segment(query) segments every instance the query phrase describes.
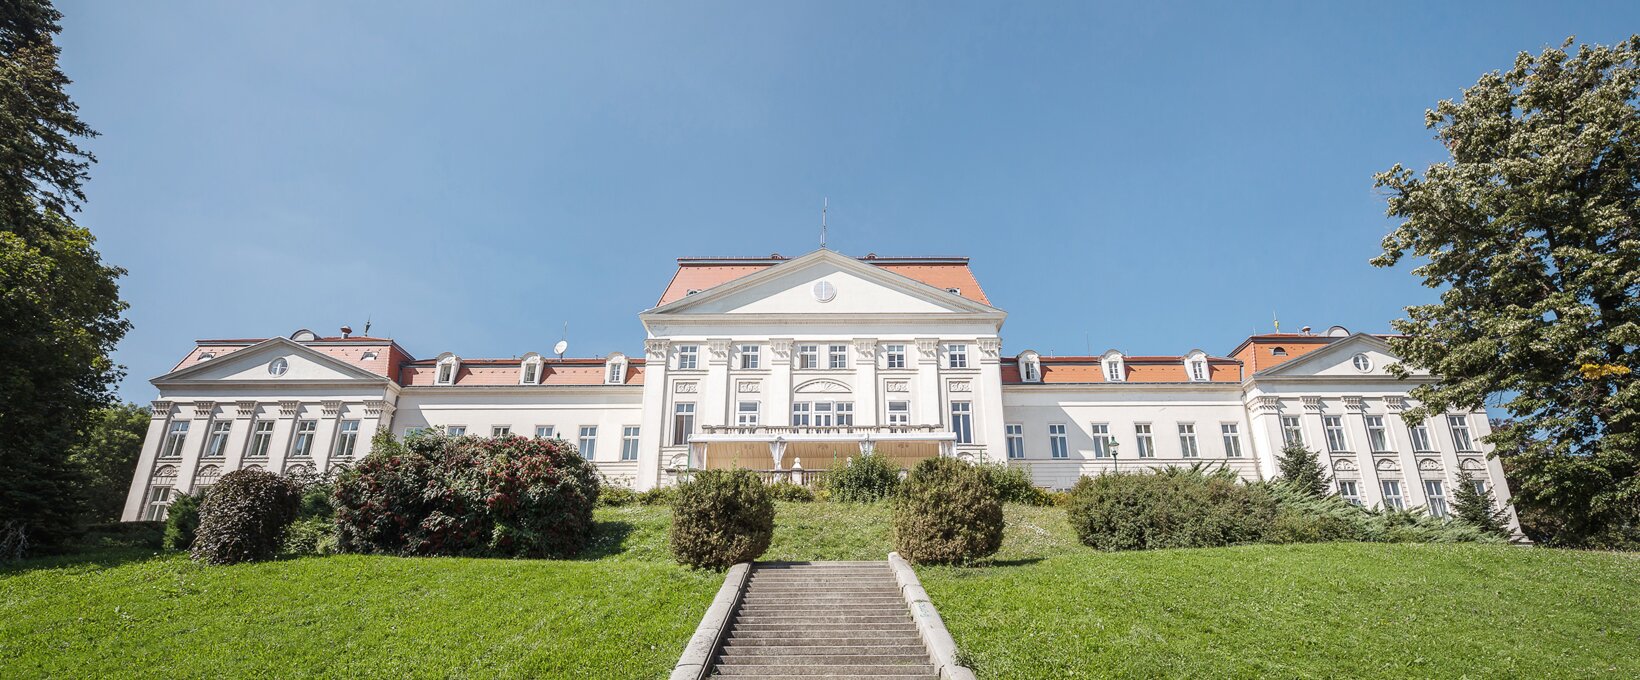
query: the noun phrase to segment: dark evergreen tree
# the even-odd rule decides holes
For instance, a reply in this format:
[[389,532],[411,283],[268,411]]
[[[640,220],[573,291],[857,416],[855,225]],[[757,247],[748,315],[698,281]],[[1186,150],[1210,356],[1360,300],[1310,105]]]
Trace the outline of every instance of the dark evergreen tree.
[[1468,470],[1462,470],[1456,480],[1452,506],[1453,515],[1457,518],[1490,533],[1506,537],[1510,535],[1508,528],[1509,515],[1506,509],[1498,507],[1490,488],[1480,491],[1475,488],[1474,479]]
[[1284,446],[1278,460],[1281,481],[1295,489],[1317,497],[1328,495],[1329,491],[1330,479],[1322,464],[1318,452],[1309,449],[1302,444],[1294,442]]
[[95,411],[70,453],[70,460],[85,473],[84,489],[88,504],[88,520],[94,522],[114,522],[120,519],[150,419],[149,408],[134,404],[115,404]]

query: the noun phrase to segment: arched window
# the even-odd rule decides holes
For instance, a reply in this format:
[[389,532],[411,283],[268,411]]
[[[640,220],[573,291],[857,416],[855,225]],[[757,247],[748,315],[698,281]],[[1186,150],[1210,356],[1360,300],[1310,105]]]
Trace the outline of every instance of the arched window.
[[617,352],[611,354],[606,358],[605,373],[605,384],[610,385],[621,385],[625,384],[627,361],[625,355]]
[[540,384],[542,363],[541,357],[537,354],[533,352],[525,355],[521,364],[519,380],[519,384],[528,385],[535,385]]
[[205,465],[198,470],[196,474],[194,486],[196,490],[202,490],[214,484],[219,478],[221,474],[220,466],[215,465]]
[[451,353],[446,352],[438,357],[436,365],[435,385],[453,385],[460,370],[460,359]]
[[1186,371],[1187,379],[1191,381],[1208,381],[1210,377],[1210,372],[1206,354],[1198,349],[1187,354],[1184,359],[1184,366]]
[[289,467],[286,471],[286,476],[298,477],[310,475],[312,470],[307,466],[303,464],[297,464]]
[[1283,347],[1277,347],[1271,348],[1271,356],[1287,356],[1287,350]]
[[164,465],[156,468],[149,488],[144,518],[150,521],[164,520],[168,507],[173,498],[173,492],[177,479],[177,467],[170,465]]
[[1028,383],[1040,383],[1042,379],[1042,374],[1039,355],[1033,351],[1027,351],[1020,354],[1017,360],[1022,381]]
[[1102,356],[1102,363],[1104,379],[1108,382],[1119,382],[1124,381],[1126,376],[1124,356],[1117,350],[1111,349]]

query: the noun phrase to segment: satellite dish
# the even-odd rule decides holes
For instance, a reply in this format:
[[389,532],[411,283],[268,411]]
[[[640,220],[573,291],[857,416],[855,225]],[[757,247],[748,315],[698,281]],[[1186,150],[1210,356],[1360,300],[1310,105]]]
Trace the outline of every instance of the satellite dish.
[[559,340],[554,347],[554,351],[559,357],[561,360],[568,346],[567,340]]

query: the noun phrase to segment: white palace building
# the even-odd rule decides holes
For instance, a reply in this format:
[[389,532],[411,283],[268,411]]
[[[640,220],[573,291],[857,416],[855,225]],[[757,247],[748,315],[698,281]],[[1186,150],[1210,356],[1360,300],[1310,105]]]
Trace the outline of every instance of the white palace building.
[[414,357],[391,339],[297,332],[286,338],[199,340],[172,371],[151,381],[160,392],[124,511],[125,520],[162,518],[171,497],[209,485],[226,471],[253,467],[290,473],[336,470],[368,454],[371,435],[383,427],[398,435],[424,427],[482,436],[542,436],[567,438],[611,480],[641,490],[670,483],[689,469],[743,467],[800,480],[866,452],[882,453],[901,466],[939,454],[1025,466],[1040,486],[1065,489],[1083,474],[1197,463],[1229,466],[1248,480],[1271,478],[1283,440],[1299,440],[1322,453],[1341,495],[1369,506],[1423,507],[1443,515],[1460,470],[1467,470],[1506,504],[1509,494],[1500,466],[1480,439],[1490,431],[1483,411],[1445,413],[1414,426],[1402,419],[1410,386],[1425,378],[1394,379],[1385,368],[1396,361],[1383,337],[1334,327],[1326,332],[1253,335],[1222,356],[1196,349],[1180,355],[1135,355],[1112,349],[1096,356],[1001,355],[1004,311],[991,305],[964,258],[849,257],[824,248],[796,258],[684,258],[656,306],[638,314],[646,333],[641,357],[615,352],[596,359],[558,359],[531,352],[514,358]]

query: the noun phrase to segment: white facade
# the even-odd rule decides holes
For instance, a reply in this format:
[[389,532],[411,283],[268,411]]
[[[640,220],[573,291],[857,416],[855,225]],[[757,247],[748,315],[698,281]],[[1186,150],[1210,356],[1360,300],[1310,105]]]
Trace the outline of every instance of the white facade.
[[1230,466],[1247,480],[1271,478],[1288,418],[1364,504],[1397,503],[1411,508],[1450,498],[1458,469],[1468,469],[1507,503],[1508,487],[1480,438],[1489,432],[1484,413],[1452,414],[1416,433],[1401,419],[1410,383],[1388,376],[1388,344],[1372,335],[1292,337],[1294,356],[1256,335],[1231,359],[1194,351],[1170,357],[1128,356],[1114,350],[1095,357],[1001,356],[1003,312],[987,303],[962,258],[855,258],[822,249],[800,257],[685,262],[661,303],[639,315],[646,331],[642,359],[615,353],[600,359],[466,359],[449,353],[418,362],[389,340],[296,334],[290,339],[202,341],[173,372],[152,380],[160,394],[124,515],[127,520],[161,516],[171,494],[192,491],[227,471],[253,465],[276,471],[329,470],[364,456],[378,427],[400,435],[417,428],[451,428],[469,435],[558,436],[582,446],[608,479],[643,489],[673,482],[679,471],[707,467],[748,467],[798,479],[871,449],[903,463],[940,454],[1026,466],[1039,485],[1064,489],[1082,475],[1155,466],[1201,463]]

